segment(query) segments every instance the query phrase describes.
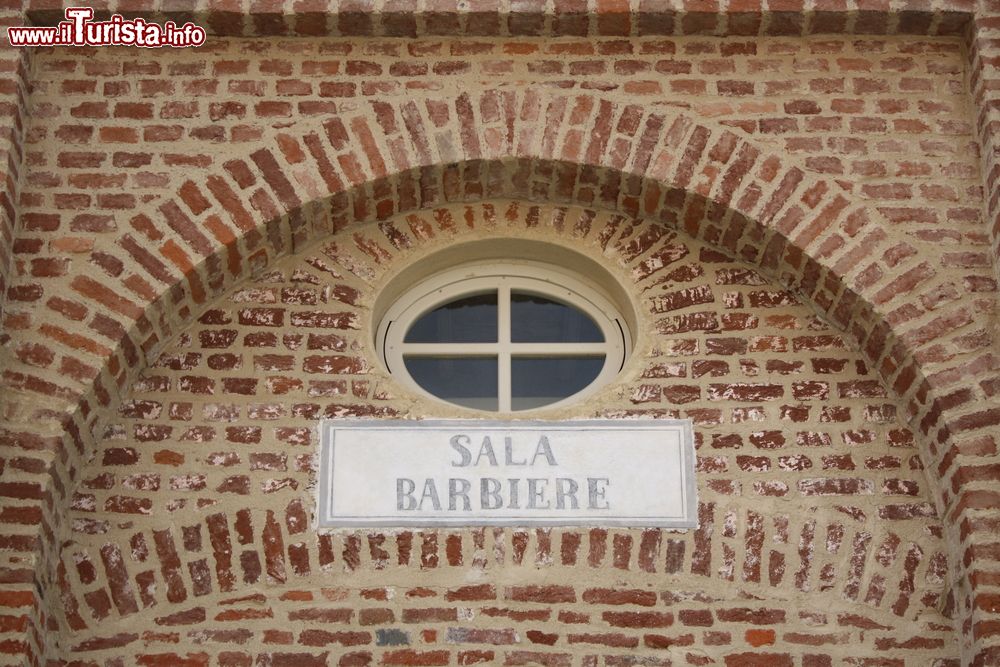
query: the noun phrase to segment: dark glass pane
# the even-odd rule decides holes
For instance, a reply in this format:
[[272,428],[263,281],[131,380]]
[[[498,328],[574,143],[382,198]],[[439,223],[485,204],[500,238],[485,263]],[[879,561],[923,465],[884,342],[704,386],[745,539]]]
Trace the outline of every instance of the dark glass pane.
[[457,358],[404,356],[405,365],[412,378],[426,391],[446,401],[467,407],[484,410],[498,411],[498,366],[496,357],[461,357]]
[[575,307],[540,296],[521,292],[513,292],[511,296],[511,330],[512,342],[578,342],[583,343],[604,342],[604,337],[599,327],[589,316]]
[[536,358],[512,358],[512,410],[524,410],[544,406],[561,400],[574,394],[588,386],[598,376],[604,365],[605,357],[576,357]]
[[421,316],[410,328],[405,337],[404,343],[486,343],[497,342],[497,293],[483,294],[464,297],[442,305]]

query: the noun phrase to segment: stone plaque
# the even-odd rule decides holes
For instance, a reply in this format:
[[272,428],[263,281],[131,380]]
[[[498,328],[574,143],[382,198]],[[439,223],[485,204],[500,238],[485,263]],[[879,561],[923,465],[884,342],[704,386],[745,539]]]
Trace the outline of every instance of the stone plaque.
[[698,526],[691,420],[597,420],[556,422],[447,420],[423,421],[359,421],[325,420],[321,422],[321,462],[319,482],[319,527],[522,526],[619,526],[689,528]]

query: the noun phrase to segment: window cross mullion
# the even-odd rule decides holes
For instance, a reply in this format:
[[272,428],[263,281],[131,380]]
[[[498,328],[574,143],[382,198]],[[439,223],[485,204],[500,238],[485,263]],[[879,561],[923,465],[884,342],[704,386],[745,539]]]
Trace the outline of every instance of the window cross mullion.
[[509,347],[512,355],[517,356],[598,356],[606,354],[609,346],[605,343],[512,343]]
[[[510,413],[557,405],[609,381],[621,368],[630,345],[613,305],[573,276],[512,262],[511,268],[491,262],[475,272],[462,266],[433,279],[426,287],[417,287],[410,298],[401,299],[384,318],[376,338],[388,368],[413,389],[464,407]],[[404,342],[411,334],[414,342]],[[518,395],[514,397],[515,379]]]
[[512,356],[598,356],[608,353],[608,345],[604,343],[511,343],[504,345],[493,343],[407,343],[400,346],[402,353],[407,356],[426,356],[447,357],[495,355],[499,353],[505,353]]
[[410,356],[433,356],[446,357],[469,356],[492,356],[498,353],[498,344],[494,343],[404,343],[399,346],[403,355]]
[[511,295],[510,282],[503,277],[498,288],[498,341],[499,353],[497,358],[498,368],[498,395],[500,412],[509,412],[511,409],[512,397],[511,377]]

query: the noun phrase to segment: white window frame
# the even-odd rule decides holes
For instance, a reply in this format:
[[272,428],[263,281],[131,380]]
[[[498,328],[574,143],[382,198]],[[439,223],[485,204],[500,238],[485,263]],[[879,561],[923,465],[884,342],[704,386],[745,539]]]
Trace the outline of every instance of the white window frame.
[[[493,260],[459,266],[437,274],[423,281],[405,293],[386,311],[377,329],[376,346],[380,358],[392,376],[408,388],[422,395],[455,407],[463,407],[436,396],[423,389],[410,375],[404,363],[404,355],[498,357],[498,412],[520,414],[562,407],[586,398],[608,384],[619,374],[631,350],[631,337],[625,320],[599,287],[582,276],[559,268],[526,261],[499,261]],[[541,357],[590,355],[597,356],[604,354],[605,362],[597,377],[582,390],[559,401],[536,408],[513,411],[511,407],[511,360],[513,356]],[[510,308],[511,294],[514,290],[527,292],[566,303],[580,310],[593,319],[604,335],[603,343],[511,343]],[[436,307],[461,298],[497,290],[498,302],[498,341],[494,343],[404,343],[405,335],[416,320]]]

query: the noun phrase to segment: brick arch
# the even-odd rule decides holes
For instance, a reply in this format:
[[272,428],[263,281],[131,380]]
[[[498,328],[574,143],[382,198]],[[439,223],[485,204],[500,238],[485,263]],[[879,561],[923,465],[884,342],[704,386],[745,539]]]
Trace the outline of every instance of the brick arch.
[[[783,156],[767,154],[728,128],[709,126],[672,111],[608,101],[597,95],[568,95],[542,90],[496,90],[434,102],[381,103],[333,117],[320,124],[274,132],[271,144],[226,161],[224,170],[186,181],[176,194],[132,218],[109,252],[132,268],[120,285],[107,286],[82,274],[69,286],[80,296],[115,314],[106,324],[121,340],[115,349],[70,337],[59,321],[35,323],[53,328],[82,359],[66,368],[65,381],[41,380],[27,366],[7,372],[8,400],[21,408],[40,392],[57,398],[40,413],[49,421],[42,426],[26,426],[6,436],[58,452],[50,494],[59,508],[73,484],[76,458],[86,455],[104,413],[145,362],[205,304],[229,285],[318,236],[335,232],[356,220],[375,220],[440,202],[507,196],[583,204],[652,218],[680,228],[761,267],[807,297],[856,340],[920,425],[928,468],[953,484],[940,487],[943,506],[958,513],[998,501],[975,487],[976,470],[965,472],[974,483],[970,491],[956,471],[952,430],[973,434],[996,423],[997,409],[969,410],[982,393],[955,390],[968,377],[985,380],[996,374],[993,356],[969,354],[918,363],[912,353],[946,343],[974,318],[958,304],[928,324],[891,326],[885,316],[894,296],[924,281],[918,266],[898,277],[877,258],[889,244],[876,216],[835,181],[811,176]],[[44,517],[57,524],[58,509]]]
[[[587,205],[647,217],[682,229],[768,271],[781,282],[802,294],[852,337],[921,424],[932,443],[929,461],[937,461],[949,432],[927,376],[957,366],[965,372],[990,373],[994,369],[982,358],[919,363],[912,353],[948,337],[948,328],[968,324],[971,318],[958,307],[919,330],[890,325],[886,316],[893,298],[926,278],[919,266],[897,278],[880,257],[889,244],[877,215],[837,182],[808,174],[788,158],[761,150],[729,128],[705,125],[680,113],[605,100],[598,95],[565,95],[538,90],[496,90],[439,101],[378,103],[315,125],[276,132],[270,144],[225,161],[224,170],[186,181],[174,195],[128,221],[131,228],[119,237],[113,254],[136,270],[110,289],[82,275],[70,286],[76,293],[114,312],[124,335],[113,355],[105,348],[86,358],[91,368],[110,367],[108,376],[97,375],[93,388],[55,387],[53,393],[70,398],[82,392],[88,414],[110,404],[130,374],[216,293],[314,238],[341,230],[354,221],[383,220],[395,214],[444,202],[503,196]],[[31,377],[16,377],[14,383],[30,389]]]
[[[740,623],[754,624],[765,640],[790,612],[781,612],[774,600],[792,601],[817,617],[816,634],[791,634],[802,645],[836,641],[859,630],[870,639],[857,655],[880,655],[881,650],[921,663],[923,656],[953,651],[947,598],[947,556],[909,431],[894,420],[895,411],[869,369],[859,367],[830,326],[746,265],[663,225],[590,209],[502,200],[454,204],[358,226],[275,263],[256,279],[241,284],[205,311],[141,378],[141,385],[114,420],[74,499],[73,522],[81,522],[72,542],[61,552],[60,609],[68,610],[64,624],[76,657],[100,650],[156,655],[214,655],[225,638],[252,643],[236,624],[266,615],[269,628],[278,623],[293,644],[261,650],[297,656],[302,662],[329,650],[329,655],[391,654],[376,633],[447,623],[450,636],[504,639],[496,651],[554,655],[594,642],[594,650],[639,648],[649,657],[693,632],[745,632]],[[486,232],[505,238],[544,239],[601,259],[636,283],[644,318],[654,321],[620,385],[579,407],[575,415],[693,417],[700,426],[703,486],[700,530],[682,535],[660,530],[420,531],[395,534],[345,533],[317,537],[310,530],[302,470],[294,475],[292,455],[309,449],[301,418],[293,444],[249,414],[247,426],[261,425],[264,437],[230,433],[212,418],[197,417],[215,403],[315,403],[329,415],[436,414],[401,397],[376,397],[393,385],[372,369],[364,367],[358,326],[376,288],[398,263],[414,260]],[[770,415],[788,400],[792,416],[759,425],[786,431],[788,446],[769,440],[740,450],[740,427],[725,424]],[[780,337],[789,336],[788,349],[816,349],[817,364],[833,363],[834,374],[797,383]],[[260,374],[261,393],[230,399],[220,387],[237,388],[258,356],[271,369]],[[756,350],[748,350],[762,370],[742,374],[741,353],[727,347],[739,338],[760,340]],[[842,437],[871,442],[865,452],[872,461],[855,474],[844,456],[852,449]],[[333,353],[305,341],[281,342],[302,332],[346,337]],[[187,509],[165,516],[173,504],[189,493],[168,490],[208,472]],[[376,598],[377,592],[357,589],[375,575],[379,586],[399,587],[408,572],[415,579],[397,590],[398,603]],[[231,455],[252,450],[274,472],[252,474]],[[556,629],[530,625],[534,609],[571,625],[556,643]],[[791,442],[798,428],[827,432],[832,447],[810,452],[821,433],[803,434],[805,445]],[[166,414],[168,402],[194,400],[188,422]],[[512,615],[503,635],[479,634],[506,608]],[[742,377],[747,390],[767,393],[726,398],[721,390]],[[833,487],[865,479],[869,495],[852,496]],[[145,640],[128,629],[151,619],[161,630]],[[243,355],[226,370],[204,358],[217,353]],[[299,487],[268,494],[269,482],[298,477]],[[161,492],[141,506],[142,492],[155,472]],[[865,437],[861,408],[883,423]],[[780,459],[790,478],[775,479],[765,471]],[[538,639],[513,644],[510,625]],[[448,647],[418,647],[447,662]],[[844,493],[842,509],[834,510],[824,495]],[[751,474],[733,481],[725,460]],[[212,454],[223,466],[202,465],[197,452]],[[282,389],[293,377],[304,383],[290,396]],[[308,290],[342,297],[315,303]],[[465,608],[486,618],[485,626],[463,616]],[[238,340],[277,338],[247,349]],[[896,480],[878,491],[881,469]],[[449,591],[468,577],[481,583]],[[706,348],[692,357],[691,343],[697,340]],[[767,504],[787,494],[789,506]],[[179,632],[184,652],[169,643]],[[912,638],[914,622],[928,635]],[[122,532],[111,530],[140,513]],[[207,395],[208,368],[216,391]],[[586,587],[552,582],[592,581]],[[372,386],[356,394],[355,381]],[[234,489],[251,489],[246,495],[229,495]],[[516,572],[518,585],[503,585]]]

